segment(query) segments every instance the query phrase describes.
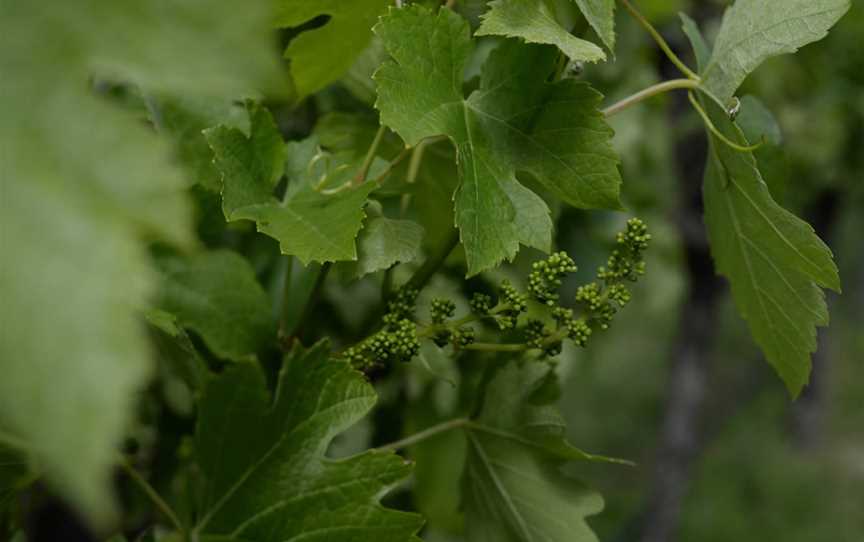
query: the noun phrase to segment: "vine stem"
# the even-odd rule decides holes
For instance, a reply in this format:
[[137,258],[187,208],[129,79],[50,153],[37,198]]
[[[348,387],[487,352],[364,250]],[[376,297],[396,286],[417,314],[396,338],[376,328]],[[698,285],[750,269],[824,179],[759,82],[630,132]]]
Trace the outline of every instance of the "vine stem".
[[[381,183],[391,174],[396,167],[410,155],[412,155],[415,148],[406,146],[390,163],[385,170],[374,179],[374,182]],[[419,143],[418,146],[424,143],[431,144],[448,139],[447,136],[434,136],[425,139]]]
[[543,340],[540,346],[528,343],[481,343],[479,342],[470,344],[461,348],[468,350],[495,352],[521,352],[531,350],[541,350],[545,347],[553,344],[566,338],[566,330],[560,329],[550,335]]
[[493,352],[522,352],[530,349],[534,347],[525,343],[487,343],[475,342],[460,348],[467,350]]
[[424,430],[397,441],[375,448],[374,451],[382,452],[395,451],[418,443],[444,432],[470,425],[471,421],[467,418],[456,418],[430,427]]
[[421,290],[431,278],[444,262],[457,245],[459,241],[458,233],[454,230],[446,240],[442,243],[437,252],[433,253],[414,274],[405,285],[406,288]]
[[383,172],[376,177],[373,181],[377,183],[382,183],[405,158],[412,153],[412,147],[405,147],[388,165]]
[[[423,158],[426,147],[429,143],[429,140],[423,140],[412,150],[406,181],[407,185],[413,185],[416,181]],[[400,215],[404,216],[409,206],[411,199],[411,194],[407,192],[402,195],[400,203]]]
[[119,461],[120,466],[147,496],[157,508],[172,524],[176,530],[180,533],[183,540],[188,540],[187,530],[179,518],[174,511],[152,486],[129,462],[125,457],[121,457]]
[[355,178],[355,184],[361,184],[365,181],[375,157],[377,150],[381,143],[385,134],[386,128],[382,123],[379,127],[361,166],[361,170]]
[[604,116],[609,117],[633,105],[652,97],[672,90],[683,89],[693,90],[699,87],[700,82],[692,79],[673,79],[656,84],[646,88],[602,110]]
[[699,76],[694,72],[677,56],[663,37],[645,17],[627,0],[619,0],[625,8],[648,32],[671,62],[685,75],[690,79],[697,81],[700,80]]
[[469,314],[461,318],[440,324],[418,325],[418,338],[428,338],[434,336],[438,331],[451,330],[457,329],[464,325],[486,319],[494,319],[496,315],[510,309],[510,304],[498,304],[486,314],[479,315],[477,314]]

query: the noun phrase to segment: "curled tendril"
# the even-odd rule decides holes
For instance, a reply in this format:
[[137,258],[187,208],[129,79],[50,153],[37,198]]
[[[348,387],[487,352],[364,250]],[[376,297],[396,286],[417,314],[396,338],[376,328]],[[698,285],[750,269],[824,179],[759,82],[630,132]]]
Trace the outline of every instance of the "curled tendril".
[[690,102],[702,119],[709,131],[723,143],[735,150],[741,152],[751,152],[756,150],[766,143],[764,135],[757,144],[743,146],[734,142],[724,135],[719,130],[710,119],[705,111],[696,99],[693,93],[689,91],[688,98]]

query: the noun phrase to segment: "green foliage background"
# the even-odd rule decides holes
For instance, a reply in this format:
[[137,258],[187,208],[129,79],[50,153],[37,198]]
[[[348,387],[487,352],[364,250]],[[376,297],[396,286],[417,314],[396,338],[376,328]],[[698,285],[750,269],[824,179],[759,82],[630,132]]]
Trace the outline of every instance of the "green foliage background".
[[[497,112],[545,85],[581,102],[590,117],[600,97],[579,82],[532,84],[552,59],[547,49],[502,48],[491,55],[491,76],[479,70],[498,38],[490,37],[449,57],[453,64],[438,82],[412,63],[427,52],[402,33],[405,50],[379,74],[388,105],[378,108],[389,127],[375,154],[364,156],[377,128],[371,73],[386,56],[387,25],[366,32],[387,2],[280,2],[275,20],[266,2],[240,11],[230,1],[185,5],[180,34],[158,24],[160,9],[92,0],[79,12],[44,13],[22,1],[4,6],[0,63],[10,96],[27,96],[27,109],[4,99],[2,115],[2,233],[3,262],[0,429],[30,442],[31,460],[0,446],[0,532],[27,517],[40,519],[44,503],[66,498],[88,524],[151,540],[169,540],[150,504],[126,476],[119,484],[117,508],[107,473],[116,460],[114,444],[120,442],[184,521],[203,511],[194,532],[206,541],[244,535],[261,541],[277,530],[290,537],[345,521],[355,535],[400,542],[420,529],[424,541],[510,540],[513,532],[486,506],[488,486],[503,480],[540,537],[634,541],[647,523],[670,371],[688,276],[679,221],[679,146],[703,129],[696,115],[679,113],[672,95],[657,97],[610,119],[614,139],[600,123],[589,146],[610,161],[579,175],[603,176],[603,201],[557,190],[563,173],[525,153],[511,163],[522,142],[484,134],[480,112]],[[864,530],[864,411],[860,384],[864,379],[864,254],[860,235],[864,229],[864,6],[858,1],[824,41],[769,61],[746,80],[738,95],[753,94],[775,114],[778,129],[756,155],[773,198],[809,220],[830,193],[830,244],[844,280],[843,295],[827,294],[832,326],[820,331],[819,397],[792,403],[742,321],[727,289],[722,293],[710,357],[700,441],[678,527],[679,540],[710,541],[857,541]],[[485,389],[490,357],[456,363],[426,343],[417,359],[368,384],[339,361],[328,366],[325,344],[281,358],[278,338],[299,337],[306,345],[330,336],[337,351],[367,335],[379,321],[382,278],[398,285],[408,279],[420,259],[452,238],[452,225],[484,206],[490,221],[467,235],[417,302],[425,311],[434,296],[451,298],[464,314],[471,293],[525,275],[540,251],[524,247],[510,266],[488,268],[524,245],[567,250],[581,268],[562,288],[567,298],[605,259],[622,214],[571,207],[618,207],[619,203],[651,224],[654,239],[648,273],[610,333],[597,337],[586,350],[566,347],[554,382],[530,368],[503,368]],[[554,43],[568,55],[592,61],[576,76],[606,93],[605,105],[669,76],[659,53],[635,21],[618,12],[615,35],[603,26],[603,2],[575,1],[588,16],[582,40],[552,27],[520,33],[528,42]],[[694,66],[676,13],[697,14],[710,42],[718,32],[722,2],[645,0],[638,7]],[[459,172],[478,153],[489,159],[477,180],[513,177],[518,166],[534,174],[522,189],[493,187],[475,201],[451,201]],[[367,451],[451,418],[473,415],[476,424],[407,447],[414,474],[394,454]],[[500,10],[483,21],[486,36],[497,36],[524,19],[515,6],[498,0]],[[499,100],[480,101],[495,74],[520,72],[527,84]],[[399,134],[411,143],[446,132],[458,142],[425,141],[422,169],[401,160]],[[427,134],[413,124],[436,101],[461,104]],[[635,467],[571,459],[593,459],[560,437],[593,451],[634,461]],[[512,233],[493,210],[511,204],[527,217]],[[339,190],[359,166],[387,181]],[[816,436],[802,440],[795,425],[808,407],[817,418]],[[465,0],[456,8],[476,29],[485,2]],[[57,382],[53,412],[37,412],[47,379]],[[303,498],[312,521],[270,506]],[[331,16],[320,31],[299,33],[294,27],[325,11]],[[431,96],[400,95],[399,79],[412,79]],[[283,165],[296,183],[277,201]],[[64,361],[77,356],[92,360],[85,374]],[[794,394],[804,379],[779,369]],[[446,12],[453,35],[463,32],[461,18]],[[501,472],[460,477],[494,462]],[[331,487],[346,476],[357,482],[341,493]],[[317,63],[322,45],[340,62]],[[405,193],[421,205],[404,217]],[[29,424],[38,414],[55,421],[50,427]],[[550,434],[531,432],[535,420],[543,420]],[[37,27],[61,37],[53,40],[31,31]],[[619,181],[612,146],[622,158]],[[801,317],[802,337],[814,323]],[[352,458],[334,467],[326,458]],[[523,484],[516,471],[536,477]],[[377,201],[362,207],[374,189]],[[87,419],[64,416],[84,410]]]

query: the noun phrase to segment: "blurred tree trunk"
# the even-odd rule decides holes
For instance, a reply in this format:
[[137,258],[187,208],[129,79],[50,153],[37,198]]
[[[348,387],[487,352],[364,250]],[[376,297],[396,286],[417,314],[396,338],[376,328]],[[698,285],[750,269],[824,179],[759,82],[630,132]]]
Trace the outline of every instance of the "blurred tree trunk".
[[[700,126],[698,130],[686,133],[676,143],[673,158],[677,169],[678,187],[678,205],[676,225],[682,243],[686,266],[686,290],[681,311],[678,332],[672,344],[665,405],[653,472],[639,538],[640,542],[668,542],[674,540],[679,526],[683,501],[689,489],[692,465],[703,449],[705,439],[701,425],[708,388],[709,363],[719,304],[723,291],[723,283],[715,273],[703,222],[702,183],[707,146],[707,140]],[[670,126],[681,126],[683,117],[691,113],[685,93],[671,95]],[[676,77],[677,73],[665,61],[660,70],[664,78]]]

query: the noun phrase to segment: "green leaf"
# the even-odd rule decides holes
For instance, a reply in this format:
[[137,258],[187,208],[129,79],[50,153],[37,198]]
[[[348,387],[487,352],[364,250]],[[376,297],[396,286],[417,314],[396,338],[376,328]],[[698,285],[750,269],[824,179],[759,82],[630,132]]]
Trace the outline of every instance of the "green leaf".
[[[300,142],[284,143],[268,111],[260,105],[250,104],[250,133],[248,137],[238,129],[221,126],[205,131],[207,138],[216,155],[216,165],[222,176],[223,209],[227,220],[253,220],[259,231],[279,240],[282,253],[296,256],[303,262],[357,260],[355,241],[365,215],[363,210],[367,197],[378,185],[373,182],[354,184],[354,175],[359,171],[361,159],[351,152],[332,154],[323,150],[314,136]],[[280,201],[273,193],[284,171],[290,179],[284,196]],[[376,159],[370,172],[371,177],[385,167],[383,161]]]
[[747,76],[765,60],[776,55],[795,52],[801,47],[824,38],[831,27],[844,15],[851,5],[849,0],[737,0],[724,14],[722,26],[716,39],[712,56],[702,75],[705,87],[723,103],[729,100]]
[[689,41],[696,57],[697,65],[700,71],[707,65],[711,57],[711,50],[696,22],[685,13],[680,13],[679,15],[682,21],[682,29]]
[[256,221],[258,230],[278,240],[283,254],[296,255],[306,266],[310,261],[325,262],[357,260],[355,241],[365,215],[363,208],[369,194],[378,186],[374,183],[368,182],[355,187],[347,188],[335,194],[326,195],[309,188],[297,193],[282,204],[274,203],[244,207],[237,213],[237,217]]
[[209,383],[202,401],[196,437],[196,451],[205,482],[202,517],[196,528],[203,541],[252,540],[259,542],[306,539],[373,540],[384,542],[418,541],[414,535],[423,523],[417,515],[384,508],[377,502],[383,493],[410,473],[411,466],[392,453],[371,451],[339,461],[329,460],[324,455],[332,439],[362,418],[373,406],[377,397],[371,385],[346,363],[329,358],[328,345],[321,343],[306,351],[296,347],[285,359],[274,397],[270,398],[263,374],[254,364],[235,365]]
[[456,147],[462,182],[455,195],[456,222],[466,251],[469,276],[516,256],[520,243],[548,251],[552,226],[547,206],[541,198],[518,182],[517,171],[529,174],[552,194],[579,208],[620,208],[618,160],[609,143],[612,131],[596,108],[602,97],[588,85],[570,80],[546,83],[556,64],[557,51],[551,47],[522,45],[508,40],[492,53],[484,67],[480,89],[464,100],[461,87],[462,73],[472,47],[468,23],[450,10],[440,10],[436,16],[424,8],[414,6],[390,11],[375,28],[394,60],[383,65],[375,75],[379,96],[376,104],[384,124],[394,129],[410,146],[429,136],[447,135]]
[[222,125],[205,130],[204,134],[215,155],[215,165],[221,174],[222,182],[223,211],[228,221],[238,220],[237,211],[244,207],[270,201],[273,197],[275,187],[283,174],[287,152],[285,144],[268,110],[259,104],[248,102],[247,107],[249,119],[249,131],[248,135],[238,128]]
[[[287,81],[278,56],[272,52],[272,7],[264,2],[250,3],[239,18],[234,3],[223,0],[192,4],[176,0],[144,3],[131,10],[125,3],[105,0],[80,0],[53,5],[50,14],[29,2],[5,2],[3,7],[4,47],[9,47],[8,67],[23,78],[16,86],[33,77],[55,78],[74,74],[84,90],[87,76],[94,75],[114,81],[133,81],[149,91],[163,90],[174,93],[216,97],[239,96],[260,92],[284,95]],[[20,47],[26,47],[30,62],[20,62]],[[39,39],[48,33],[57,36],[56,40]],[[5,75],[11,80],[12,73],[3,71]]]
[[760,172],[773,198],[777,201],[782,201],[785,194],[786,180],[790,173],[786,156],[782,144],[782,135],[780,127],[776,119],[769,109],[759,100],[752,96],[748,95],[741,98],[740,103],[740,110],[736,118],[736,123],[741,129],[746,139],[752,142],[762,142],[762,145],[753,152],[758,164]]
[[[407,449],[415,465],[413,474],[414,482],[412,498],[417,510],[422,513],[427,522],[426,531],[438,531],[454,535],[464,532],[464,518],[462,513],[460,499],[453,497],[460,494],[462,474],[466,455],[466,434],[462,431],[445,431],[415,444]],[[411,403],[405,414],[405,433],[412,434],[447,420],[441,418],[436,408],[440,402],[440,393],[436,394],[433,387],[429,387],[423,394]],[[455,383],[445,383],[444,386],[455,388]]]
[[601,48],[590,42],[574,36],[559,24],[545,0],[495,0],[489,4],[490,9],[482,18],[482,24],[475,34],[479,36],[492,35],[521,38],[529,43],[556,45],[571,61],[599,62],[606,59],[606,55]]
[[204,130],[221,124],[241,129],[245,132],[249,131],[249,123],[246,111],[231,100],[182,96],[154,96],[150,97],[151,119],[159,132],[168,137],[174,146],[177,160],[184,169],[190,184],[198,184],[213,192],[220,192],[222,184],[218,171],[213,163],[214,155],[204,135]]
[[340,84],[352,93],[358,99],[367,104],[373,104],[376,97],[375,85],[372,77],[375,71],[388,57],[381,40],[374,36],[367,47],[356,59],[350,68],[340,80]]
[[162,287],[157,302],[159,308],[175,316],[180,325],[199,334],[209,349],[218,357],[231,360],[248,359],[275,337],[275,329],[272,321],[269,298],[256,279],[254,272],[246,259],[230,250],[199,253],[187,258],[165,258],[159,261],[162,272]]
[[182,379],[193,392],[200,392],[203,387],[208,372],[206,363],[201,357],[185,330],[179,325],[175,316],[166,312],[157,309],[153,309],[144,314],[151,328],[151,338],[155,348],[157,358]]
[[769,109],[756,97],[748,95],[740,98],[740,108],[735,121],[748,141],[758,142],[762,139],[765,143],[777,146],[782,145],[782,133],[778,122]]
[[148,90],[225,97],[256,91],[279,91],[284,85],[278,55],[270,53],[269,8],[265,3],[247,6],[238,18],[235,3],[224,1],[188,3],[175,0],[135,3],[95,0],[46,4],[16,0],[0,3],[0,71],[3,75],[3,98],[0,102],[0,144],[3,155],[0,219],[4,259],[0,283],[0,425],[27,443],[50,485],[92,523],[105,526],[116,509],[110,494],[115,450],[135,409],[137,392],[145,385],[151,364],[144,326],[136,315],[155,285],[144,243],[154,239],[190,244],[190,222],[180,171],[171,166],[169,149],[134,116],[123,113],[92,92],[91,80],[129,81]]
[[[114,510],[109,487],[115,449],[133,412],[136,391],[146,382],[150,366],[146,340],[135,312],[151,291],[152,277],[140,238],[150,217],[160,207],[164,226],[176,228],[176,236],[187,232],[183,201],[172,195],[168,186],[179,181],[145,131],[97,107],[101,105],[82,96],[73,115],[93,113],[92,119],[56,123],[57,132],[70,136],[66,143],[42,141],[42,154],[29,146],[41,140],[30,138],[36,126],[12,122],[22,130],[1,144],[11,152],[3,166],[11,175],[4,179],[0,226],[5,254],[0,289],[0,373],[0,424],[26,442],[44,469],[48,483],[94,523],[108,522]],[[74,148],[80,155],[59,159]],[[102,149],[111,147],[113,152],[107,158]]]
[[[821,286],[840,291],[839,275],[830,251],[809,225],[782,208],[773,200],[751,153],[739,152],[712,137],[704,190],[705,218],[716,268],[729,279],[738,310],[747,321],[754,338],[793,396],[797,396],[808,381],[811,367],[810,353],[816,350],[816,326],[828,325],[828,314]],[[747,140],[719,106],[711,100],[704,100],[711,119],[725,136],[746,146]]]
[[614,16],[615,4],[615,0],[574,0],[590,25],[607,47],[611,53],[614,51],[616,38],[615,31],[615,21]]
[[[286,165],[289,182],[283,201],[250,206],[242,209],[237,217],[255,220],[259,230],[279,240],[282,253],[295,255],[306,265],[309,261],[330,262],[357,259],[355,241],[365,216],[364,208],[368,195],[379,186],[371,181],[357,185],[355,177],[361,166],[361,159],[351,152],[331,154],[322,149],[314,136],[300,142],[293,142],[288,145],[288,159]],[[375,159],[369,176],[374,176],[385,167],[383,161]]]
[[308,96],[335,81],[351,68],[355,61],[369,45],[373,37],[371,30],[378,17],[391,2],[387,0],[324,0],[312,2],[308,0],[276,0],[276,24],[280,27],[296,27],[320,15],[330,17],[322,27],[305,31],[293,38],[285,51],[285,56],[291,60],[291,71],[299,99]]
[[578,450],[565,441],[566,428],[555,406],[557,383],[552,372],[542,363],[514,363],[501,367],[487,386],[482,408],[478,417],[467,426],[468,455],[463,480],[463,491],[467,539],[472,541],[519,542],[580,542],[597,540],[584,518],[601,512],[603,506],[602,497],[579,481],[561,471],[561,465],[572,460],[606,460]]
[[408,220],[389,219],[385,217],[377,217],[369,220],[359,236],[358,243],[358,262],[352,265],[355,277],[361,277],[367,274],[387,269],[397,263],[407,263],[415,260],[420,254],[420,248],[424,234],[423,228],[415,222]]

